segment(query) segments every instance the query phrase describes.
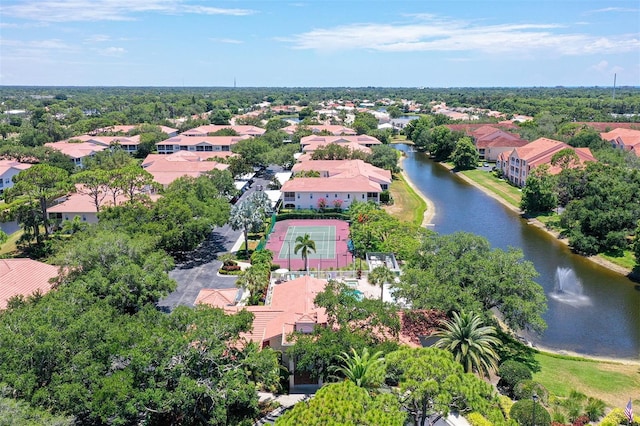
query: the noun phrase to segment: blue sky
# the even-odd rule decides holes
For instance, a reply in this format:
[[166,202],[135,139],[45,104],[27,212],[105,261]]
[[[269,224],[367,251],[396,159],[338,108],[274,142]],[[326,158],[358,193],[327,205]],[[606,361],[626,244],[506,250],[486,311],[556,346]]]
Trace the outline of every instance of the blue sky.
[[489,1],[389,0],[227,1],[175,0],[4,0],[0,14],[0,85],[232,86],[235,78],[239,86],[321,87],[326,86],[479,87],[502,86],[611,86],[615,72],[618,85],[640,86],[640,2],[636,0],[612,1],[585,0]]

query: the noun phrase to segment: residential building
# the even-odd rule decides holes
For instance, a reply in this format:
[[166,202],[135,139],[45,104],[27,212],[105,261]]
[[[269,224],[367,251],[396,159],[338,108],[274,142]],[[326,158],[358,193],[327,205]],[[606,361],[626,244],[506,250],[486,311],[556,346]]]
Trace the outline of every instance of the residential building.
[[[322,132],[327,132],[335,136],[345,135],[348,136],[356,135],[356,131],[350,128],[340,125],[316,124],[311,124],[307,125],[303,125],[303,127],[310,130],[314,134],[318,134]],[[294,134],[299,128],[300,124],[295,125],[291,125],[283,128],[283,131],[289,134]]]
[[202,152],[178,151],[174,153],[166,155],[158,154],[150,154],[143,160],[142,167],[154,177],[154,181],[166,187],[174,181],[183,176],[197,177],[202,175],[207,172],[214,170],[225,170],[230,166],[214,161],[210,161],[211,158],[216,158],[214,152]]
[[195,302],[209,305],[222,309],[229,314],[233,314],[245,309],[254,315],[252,330],[242,336],[248,341],[254,342],[262,348],[270,347],[283,353],[283,362],[289,366],[291,386],[310,383],[309,377],[296,372],[294,360],[288,357],[285,350],[294,343],[288,337],[295,331],[306,333],[311,333],[316,326],[327,326],[327,317],[325,309],[314,305],[314,300],[317,294],[324,291],[327,281],[308,276],[304,276],[293,280],[279,283],[273,285],[270,300],[263,306],[241,306],[236,303],[242,298],[239,289],[225,289],[221,290],[207,289],[201,290]]
[[[126,134],[130,132],[141,125],[114,125],[95,130],[92,134],[98,135],[104,133],[117,133]],[[159,128],[163,133],[167,134],[168,137],[172,137],[178,135],[178,129],[162,125],[154,125]]]
[[640,130],[624,128],[617,128],[608,132],[604,132],[600,134],[601,138],[611,144],[615,148],[634,153],[636,156],[640,157]]
[[287,209],[317,209],[323,204],[330,208],[339,205],[341,209],[347,209],[354,201],[365,202],[372,201],[379,205],[382,188],[380,183],[370,180],[368,176],[358,175],[351,177],[327,177],[305,178],[297,177],[286,182],[282,187],[282,206]]
[[370,148],[374,146],[383,144],[377,138],[366,135],[344,136],[333,136],[312,135],[301,138],[300,144],[304,152],[306,146],[324,146],[332,143],[341,144],[357,144],[364,147]]
[[511,152],[513,149],[522,147],[528,144],[529,142],[520,138],[519,136],[491,126],[485,125],[471,131],[471,135],[478,151],[480,160],[491,161],[496,161],[498,156],[504,152]]
[[231,146],[240,141],[251,137],[246,135],[240,136],[186,136],[183,134],[156,143],[156,147],[159,154],[171,154],[179,151],[202,152],[231,152]]
[[83,167],[83,159],[94,155],[99,152],[112,147],[117,146],[129,153],[136,153],[140,140],[140,135],[127,137],[123,136],[102,136],[80,135],[66,140],[44,144],[46,146],[59,151],[71,158],[76,166]]
[[578,157],[579,166],[587,162],[593,162],[597,161],[588,148],[574,148],[565,143],[547,138],[540,138],[522,147],[514,149],[511,153],[505,152],[499,155],[495,166],[502,171],[504,177],[517,186],[523,187],[530,172],[534,169],[544,164],[549,165],[549,174],[559,174],[562,168],[551,164],[552,157],[561,150],[566,149],[572,149]]
[[259,127],[247,125],[204,125],[186,131],[180,134],[182,136],[186,136],[190,137],[194,136],[199,137],[204,137],[224,129],[230,129],[236,132],[240,136],[249,136],[253,137],[262,135],[267,131],[264,129]]
[[22,171],[27,169],[31,167],[31,164],[22,163],[12,160],[0,160],[0,194],[4,193],[4,190],[13,187],[13,182],[12,178],[16,175]]
[[383,191],[388,190],[392,180],[392,176],[390,171],[376,167],[361,160],[311,160],[295,164],[292,168],[292,173],[315,171],[320,173],[320,178],[343,178],[350,179],[359,176],[365,176],[370,180],[378,183]]
[[8,300],[16,296],[29,296],[36,292],[44,294],[51,290],[52,286],[51,280],[58,276],[58,267],[33,260],[24,258],[17,258],[13,259],[0,259],[0,309],[6,309]]

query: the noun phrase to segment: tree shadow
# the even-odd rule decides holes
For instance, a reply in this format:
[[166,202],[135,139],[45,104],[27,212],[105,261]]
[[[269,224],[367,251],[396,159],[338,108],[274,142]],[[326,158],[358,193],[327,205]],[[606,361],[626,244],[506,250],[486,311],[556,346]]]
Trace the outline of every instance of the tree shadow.
[[184,270],[204,265],[212,262],[218,258],[218,254],[220,254],[228,251],[225,244],[229,242],[224,237],[215,231],[214,230],[203,243],[194,250],[190,252],[182,253],[176,260],[176,268]]

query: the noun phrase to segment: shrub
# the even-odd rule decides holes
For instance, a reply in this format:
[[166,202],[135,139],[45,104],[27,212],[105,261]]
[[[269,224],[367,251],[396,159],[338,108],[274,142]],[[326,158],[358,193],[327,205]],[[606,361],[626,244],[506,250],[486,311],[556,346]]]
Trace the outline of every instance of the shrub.
[[500,379],[498,387],[503,389],[503,392],[509,395],[512,395],[514,389],[518,382],[525,380],[532,380],[532,372],[527,366],[519,362],[511,360],[507,360],[501,364],[498,370],[498,375]]
[[586,414],[590,421],[594,422],[601,418],[604,414],[605,407],[606,407],[605,403],[601,400],[596,398],[589,397],[586,406],[584,410]]
[[389,203],[391,196],[389,191],[387,190],[385,190],[380,193],[380,203],[387,204]]
[[521,400],[514,403],[510,411],[510,417],[516,421],[521,426],[533,426],[534,424],[537,426],[550,426],[551,422],[551,417],[547,410],[539,403],[534,403],[534,400]]
[[465,416],[467,420],[471,425],[472,426],[493,426],[493,424],[480,414],[476,412],[473,412]]
[[535,381],[531,380],[522,380],[515,385],[513,393],[515,399],[519,400],[526,399],[531,399],[534,393],[540,398],[541,403],[547,405],[549,394],[548,390],[541,384]]
[[224,265],[221,269],[228,272],[237,271],[241,270],[241,267],[238,265],[232,264],[234,265]]
[[513,401],[512,399],[507,396],[503,395],[499,395],[499,399],[498,400],[499,404],[504,416],[507,420],[510,418],[509,414],[512,406],[514,402]]
[[619,408],[614,408],[599,424],[599,426],[618,426],[622,424],[627,424],[627,419],[624,413],[623,409]]

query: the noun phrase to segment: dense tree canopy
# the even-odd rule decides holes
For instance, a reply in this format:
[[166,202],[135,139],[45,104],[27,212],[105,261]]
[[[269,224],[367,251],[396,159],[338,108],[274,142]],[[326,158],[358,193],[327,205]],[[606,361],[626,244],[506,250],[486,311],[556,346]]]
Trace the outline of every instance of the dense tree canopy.
[[507,251],[491,248],[488,241],[483,237],[463,232],[458,232],[450,235],[434,235],[429,238],[425,238],[403,274],[394,294],[411,302],[414,308],[423,309],[440,309],[444,311],[471,311],[491,315],[490,310],[495,308],[500,311],[505,322],[514,330],[528,329],[540,332],[547,327],[541,316],[546,310],[546,299],[542,287],[532,280],[538,275],[531,262],[524,260],[522,251],[511,248]]

